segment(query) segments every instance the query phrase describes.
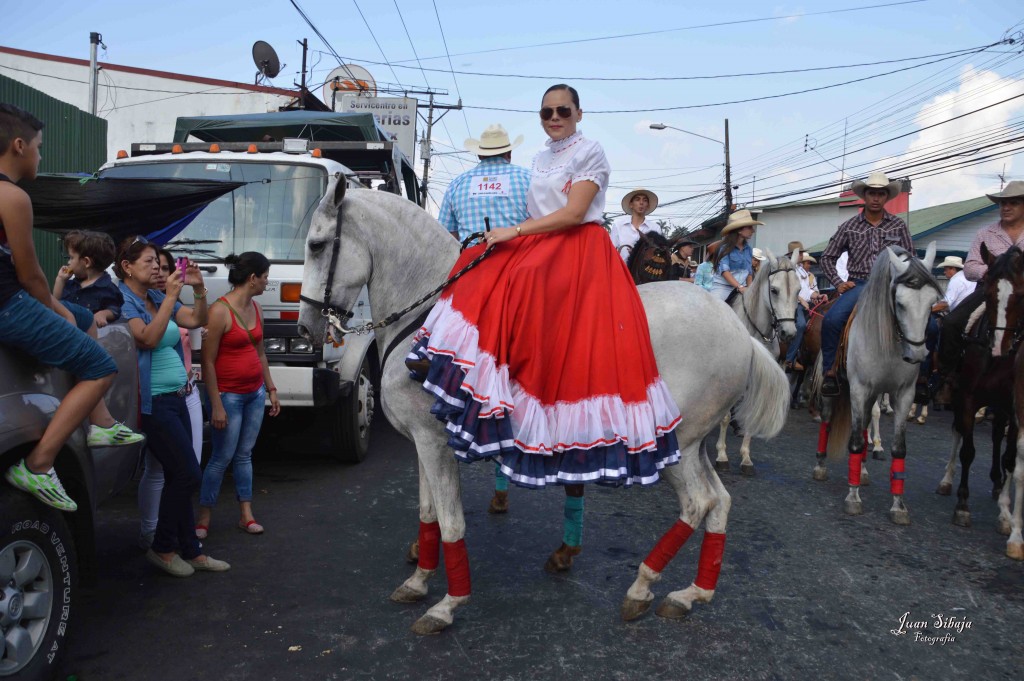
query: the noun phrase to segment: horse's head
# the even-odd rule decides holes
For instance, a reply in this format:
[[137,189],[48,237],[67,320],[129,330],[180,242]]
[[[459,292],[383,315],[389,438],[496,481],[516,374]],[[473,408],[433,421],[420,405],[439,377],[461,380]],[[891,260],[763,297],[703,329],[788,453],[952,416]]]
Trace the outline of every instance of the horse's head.
[[770,250],[765,250],[766,259],[755,278],[764,277],[762,294],[766,299],[772,315],[772,321],[780,340],[788,342],[796,336],[796,316],[799,303],[800,283],[794,264],[797,260],[798,251],[794,250],[792,258],[781,256],[776,258]]
[[889,295],[895,334],[901,346],[903,360],[909,363],[920,364],[926,357],[925,337],[932,308],[941,298],[942,294],[937,282],[931,273],[935,255],[935,242],[930,242],[923,260],[919,260],[909,253],[900,248],[887,247],[890,280]]
[[993,357],[1008,356],[1013,353],[1024,335],[1024,253],[1016,246],[1012,247],[1001,256],[993,256],[982,243],[981,255],[988,268],[983,284],[986,298],[986,312],[988,316],[992,353]]
[[350,311],[363,287],[369,279],[371,268],[371,258],[365,244],[352,233],[356,230],[342,230],[342,224],[345,212],[353,202],[350,196],[346,201],[346,177],[339,175],[331,179],[326,192],[313,216],[307,237],[298,328],[301,335],[317,344],[324,343],[329,318],[340,327],[351,315]]

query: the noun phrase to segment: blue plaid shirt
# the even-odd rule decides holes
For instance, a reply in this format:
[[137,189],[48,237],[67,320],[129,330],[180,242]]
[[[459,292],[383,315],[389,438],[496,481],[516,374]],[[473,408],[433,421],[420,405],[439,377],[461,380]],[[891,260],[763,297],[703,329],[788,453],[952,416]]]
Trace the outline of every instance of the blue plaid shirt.
[[500,155],[483,159],[475,168],[460,175],[451,182],[441,203],[438,219],[441,224],[461,241],[474,232],[484,232],[484,218],[488,217],[492,228],[515,226],[527,220],[527,196],[531,178],[530,170],[512,164]]

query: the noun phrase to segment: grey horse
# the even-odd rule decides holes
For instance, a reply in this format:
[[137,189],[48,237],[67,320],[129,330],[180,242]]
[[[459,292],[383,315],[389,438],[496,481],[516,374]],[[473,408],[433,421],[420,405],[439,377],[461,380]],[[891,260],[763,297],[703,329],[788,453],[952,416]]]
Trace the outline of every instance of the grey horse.
[[[655,597],[649,588],[660,579],[662,568],[686,538],[673,544],[676,527],[684,524],[693,530],[705,522],[704,548],[711,536],[723,543],[731,500],[708,459],[700,454],[700,442],[737,402],[736,417],[745,431],[759,437],[773,437],[784,426],[789,400],[788,384],[782,370],[761,344],[752,340],[732,310],[699,288],[681,281],[646,285],[640,290],[650,324],[651,337],[660,372],[683,416],[676,431],[681,457],[678,464],[665,467],[660,474],[674,488],[680,509],[677,522],[657,546],[672,548],[641,565],[620,610],[624,620],[641,616]],[[328,317],[320,303],[329,291],[331,309],[350,309],[365,284],[372,309],[380,314],[401,310],[444,281],[459,255],[459,245],[423,210],[402,198],[382,192],[356,189],[346,192],[344,181],[333,180],[314,215],[307,239],[299,328],[304,336],[320,344],[331,325],[334,336],[348,332],[341,317]],[[429,413],[434,399],[412,380],[403,361],[419,324],[416,320],[435,301],[433,297],[376,333],[378,350],[382,358],[381,401],[384,413],[396,430],[415,444],[419,466],[419,514],[421,527],[439,527],[450,591],[412,626],[416,634],[435,634],[453,623],[455,609],[469,600],[468,560],[449,561],[449,547],[462,546],[465,529],[458,464],[447,445],[443,426]],[[705,581],[668,594],[656,610],[664,617],[683,617],[695,602],[710,602],[715,588]],[[425,598],[437,558],[424,560],[425,547],[421,538],[420,562],[412,576],[392,593],[393,601],[408,602]],[[721,561],[707,566],[716,580]],[[703,561],[696,582],[706,567]]]

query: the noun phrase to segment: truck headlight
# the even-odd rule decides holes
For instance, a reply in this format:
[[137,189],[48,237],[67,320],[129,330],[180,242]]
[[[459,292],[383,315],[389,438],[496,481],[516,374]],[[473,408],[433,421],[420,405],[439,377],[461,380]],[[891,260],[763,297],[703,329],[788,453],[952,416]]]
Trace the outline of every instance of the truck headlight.
[[268,353],[284,353],[287,351],[286,340],[282,338],[264,338],[265,352]]
[[313,347],[311,342],[303,338],[293,338],[289,340],[289,348],[291,353],[296,353],[311,354],[313,351]]

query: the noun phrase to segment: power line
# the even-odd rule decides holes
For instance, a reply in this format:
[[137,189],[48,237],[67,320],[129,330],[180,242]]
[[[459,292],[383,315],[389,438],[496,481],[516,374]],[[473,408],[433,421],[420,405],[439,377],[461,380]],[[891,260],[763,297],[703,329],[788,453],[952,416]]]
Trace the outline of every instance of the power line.
[[377,46],[385,62],[389,67],[396,81],[397,82],[402,82],[388,60],[381,46],[358,4],[357,0],[353,0],[353,4],[354,4],[374,42]]
[[[871,5],[786,15],[725,21],[666,29],[601,36],[577,39],[516,46],[512,46],[458,53],[448,56],[462,56],[545,47],[575,44],[661,34],[702,29],[754,23],[778,21],[805,17],[862,11],[881,8],[886,8],[923,2],[928,0],[903,0],[905,1]],[[426,57],[426,60],[440,59],[444,56]]]
[[[432,0],[435,16],[437,20],[440,33],[449,65],[449,70],[452,76],[453,82],[455,86],[459,102],[461,105],[462,97],[451,59],[443,27],[436,4],[436,0]],[[459,108],[466,126],[468,136],[472,138],[472,132],[469,125],[468,118],[464,109]]]

